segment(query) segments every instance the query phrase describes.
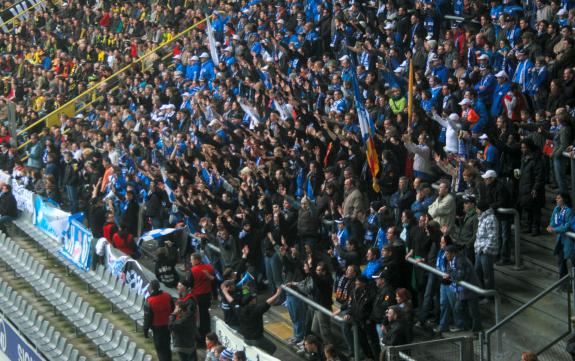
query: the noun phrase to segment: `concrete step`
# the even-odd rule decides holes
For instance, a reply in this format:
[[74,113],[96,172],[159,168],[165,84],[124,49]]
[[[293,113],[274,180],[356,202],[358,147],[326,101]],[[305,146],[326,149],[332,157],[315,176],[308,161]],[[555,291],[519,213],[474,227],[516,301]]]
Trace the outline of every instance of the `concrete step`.
[[11,227],[9,236],[39,262],[61,279],[69,287],[81,297],[85,300],[90,302],[90,305],[95,308],[96,312],[102,313],[103,317],[108,319],[110,323],[114,325],[115,329],[121,330],[123,334],[128,337],[137,344],[137,347],[145,350],[147,354],[156,356],[155,349],[153,343],[144,337],[142,332],[135,332],[133,321],[126,315],[120,312],[112,312],[110,302],[101,295],[96,293],[89,293],[87,289],[86,284],[83,280],[73,274],[67,272],[68,265],[62,264],[60,260],[52,255],[39,249],[37,242],[20,229],[15,227]]
[[[81,335],[76,335],[74,327],[70,324],[64,316],[54,311],[51,304],[41,297],[36,295],[32,287],[23,279],[18,277],[14,277],[13,271],[8,269],[3,264],[0,268],[0,279],[8,283],[28,304],[33,306],[44,319],[48,321],[50,325],[71,343],[78,351],[80,355],[85,357],[89,360],[103,361],[108,359],[103,357],[98,357],[96,347],[85,337]],[[9,314],[5,316],[10,318]]]

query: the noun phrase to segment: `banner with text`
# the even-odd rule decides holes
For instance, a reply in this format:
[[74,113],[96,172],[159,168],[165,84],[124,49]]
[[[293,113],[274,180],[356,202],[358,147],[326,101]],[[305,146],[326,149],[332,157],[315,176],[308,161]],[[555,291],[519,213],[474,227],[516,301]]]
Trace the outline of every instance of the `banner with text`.
[[34,193],[26,188],[16,180],[14,179],[11,184],[12,184],[12,192],[16,200],[18,209],[25,212],[29,215],[34,215]]
[[70,213],[61,210],[39,197],[35,197],[34,205],[35,215],[34,224],[46,234],[59,242],[63,242],[65,238],[69,223]]
[[71,262],[79,268],[88,272],[90,268],[92,234],[83,224],[76,220],[71,220],[69,227],[68,234],[64,241],[62,248],[60,252]]
[[253,346],[246,345],[242,337],[237,332],[232,329],[222,320],[214,316],[212,318],[212,329],[217,335],[222,345],[229,349],[236,351],[239,350],[244,350],[248,361],[280,361],[279,359],[272,356]]
[[114,275],[120,277],[126,263],[130,258],[121,252],[112,247],[110,244],[106,244],[106,268]]
[[15,327],[6,319],[0,314],[0,351],[10,360],[42,361],[46,359],[32,348],[25,339]]
[[148,285],[150,281],[145,275],[143,270],[139,263],[133,259],[129,259],[124,265],[122,274],[122,278],[124,281],[126,283],[140,295],[144,296],[146,299],[149,294],[148,289]]

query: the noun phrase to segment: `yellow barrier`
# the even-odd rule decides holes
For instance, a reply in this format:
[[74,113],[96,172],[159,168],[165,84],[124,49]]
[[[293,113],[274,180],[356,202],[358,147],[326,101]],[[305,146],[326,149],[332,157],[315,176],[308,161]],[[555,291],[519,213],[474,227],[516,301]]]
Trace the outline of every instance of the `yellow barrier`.
[[[156,47],[116,72],[85,91],[73,99],[68,101],[60,107],[18,132],[17,137],[45,121],[47,126],[49,126],[58,124],[61,113],[69,114],[70,109],[74,109],[74,113],[78,111],[75,108],[76,102],[92,92],[97,90],[104,85],[108,84],[114,79],[134,66],[139,62],[143,62],[147,57],[155,53],[162,48],[178,40],[192,30],[203,23],[206,22],[207,18],[194,24],[185,30],[176,35],[168,41],[160,44]],[[19,150],[28,143],[26,142],[18,147]],[[55,118],[57,122],[52,122]],[[49,121],[51,125],[47,125]]]

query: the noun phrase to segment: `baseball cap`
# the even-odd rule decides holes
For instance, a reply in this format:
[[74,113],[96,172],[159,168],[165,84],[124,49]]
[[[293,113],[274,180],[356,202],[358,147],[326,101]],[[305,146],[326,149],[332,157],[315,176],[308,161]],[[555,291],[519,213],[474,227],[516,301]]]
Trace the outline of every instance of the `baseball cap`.
[[497,173],[493,170],[487,170],[481,177],[484,179],[493,178],[497,178]]

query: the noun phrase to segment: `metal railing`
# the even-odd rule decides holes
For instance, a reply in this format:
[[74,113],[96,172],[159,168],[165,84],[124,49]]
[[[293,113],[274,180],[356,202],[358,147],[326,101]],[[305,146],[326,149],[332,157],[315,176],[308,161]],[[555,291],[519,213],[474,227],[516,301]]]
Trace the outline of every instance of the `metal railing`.
[[[10,19],[0,24],[0,28],[4,28],[7,25],[12,23],[18,19],[20,17],[35,9],[39,6],[43,5],[48,1],[46,0],[41,0],[32,6],[25,8]],[[52,1],[51,3],[57,3],[56,1]]]
[[571,184],[571,200],[575,199],[575,157],[573,157],[571,152],[562,152],[563,156],[569,159],[570,161]]
[[[284,291],[297,298],[301,301],[305,303],[312,308],[326,315],[337,322],[341,324],[345,324],[350,323],[341,317],[333,314],[331,310],[328,309],[308,298],[294,290],[285,285],[280,286]],[[353,334],[353,344],[354,360],[360,360],[359,345],[359,339],[357,326],[355,322],[351,322]]]
[[[549,295],[551,299],[556,300],[558,295],[550,293],[562,287],[567,287],[572,282],[572,278],[569,274],[554,283],[535,297],[523,305],[485,332],[483,337],[486,347],[486,361],[492,361],[492,346],[490,340],[490,336],[494,333],[498,334],[498,338],[495,350],[497,355],[496,359],[506,359],[504,360],[519,359],[515,356],[520,356],[520,350],[512,350],[512,343],[504,350],[501,338],[502,329],[520,316],[525,314],[527,319],[525,323],[535,326],[534,317],[531,311],[537,309],[534,305],[545,297]],[[543,314],[541,321],[545,321],[544,330],[539,334],[534,330],[532,331],[533,339],[529,340],[522,340],[520,343],[522,348],[526,347],[538,354],[542,353],[549,349],[566,336],[570,334],[572,329],[571,322],[571,297],[570,292],[567,292],[567,317],[557,317],[553,315]],[[553,331],[558,329],[557,321],[564,321],[563,323],[566,327],[566,331],[561,333],[549,342],[542,340],[542,335],[549,336]],[[512,332],[505,332],[506,337],[513,337]],[[536,349],[537,345],[543,343],[540,349]],[[544,307],[549,307],[545,301]],[[512,339],[513,344],[518,342]],[[557,311],[555,309],[548,311]]]
[[442,361],[473,361],[474,357],[473,342],[473,337],[469,336],[460,336],[451,338],[434,340],[415,343],[398,346],[387,346],[385,349],[386,361],[425,361],[429,360]]
[[[458,281],[457,284],[479,295],[486,297],[493,297],[494,301],[494,316],[496,325],[500,322],[501,318],[501,296],[496,290],[492,289],[483,289],[477,286],[467,282],[463,281]],[[426,271],[434,274],[442,278],[448,276],[447,274],[429,265],[419,261],[411,257],[406,260],[411,263],[415,266],[420,268]],[[502,343],[502,336],[500,332],[496,334],[498,342],[497,340],[498,347],[501,347]]]
[[[522,258],[521,235],[521,231],[520,214],[518,210],[514,208],[499,208],[495,211],[502,214],[512,214],[514,217],[514,230],[515,248],[514,253],[515,257],[515,261],[514,270],[523,270],[524,268]],[[433,183],[432,186],[433,189],[438,190],[440,185],[437,183]],[[461,196],[465,193],[461,192],[453,193],[456,196]],[[573,176],[572,179],[575,179]]]
[[[173,44],[192,30],[205,22],[209,18],[205,18],[197,22],[181,32],[168,41],[163,42],[145,54],[134,60],[117,71],[108,77],[100,81],[74,98],[68,101],[58,108],[17,132],[16,136],[22,136],[35,127],[44,123],[46,127],[59,124],[59,115],[63,113],[69,116],[75,115],[78,111],[83,109],[90,105],[98,98],[102,96],[102,89],[106,88],[105,90],[108,94],[111,90],[111,86],[112,82],[121,82],[121,76],[138,65],[143,68],[146,62],[151,56]],[[165,54],[160,54],[159,58],[164,60],[169,57]],[[29,140],[19,146],[18,151],[27,145]],[[214,15],[210,15],[212,18]]]
[[498,208],[496,212],[503,214],[513,214],[514,218],[514,228],[513,233],[514,231],[515,247],[514,251],[515,257],[515,264],[514,266],[515,270],[522,270],[523,268],[522,256],[521,237],[521,231],[520,214],[518,210],[513,208]]

